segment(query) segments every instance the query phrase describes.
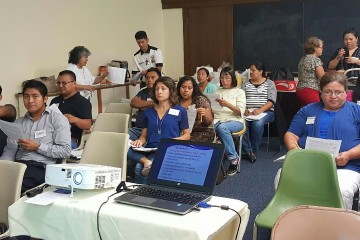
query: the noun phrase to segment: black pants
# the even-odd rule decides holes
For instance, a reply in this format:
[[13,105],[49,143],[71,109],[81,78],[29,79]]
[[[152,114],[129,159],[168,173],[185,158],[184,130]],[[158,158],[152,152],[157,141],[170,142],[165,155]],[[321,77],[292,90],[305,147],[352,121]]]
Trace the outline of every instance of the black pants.
[[24,164],[27,165],[24,176],[22,186],[21,193],[22,193],[41,184],[45,182],[45,169],[46,165],[42,163],[30,160],[26,161],[20,160],[16,160],[16,162],[19,162]]

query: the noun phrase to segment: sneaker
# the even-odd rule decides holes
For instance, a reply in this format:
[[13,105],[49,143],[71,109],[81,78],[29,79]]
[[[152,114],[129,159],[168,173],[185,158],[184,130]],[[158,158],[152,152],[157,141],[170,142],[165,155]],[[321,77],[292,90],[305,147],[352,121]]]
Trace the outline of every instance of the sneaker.
[[255,162],[257,158],[255,154],[256,153],[250,152],[248,154],[248,158],[251,163],[254,163]]
[[228,176],[232,176],[236,174],[237,172],[237,164],[230,164],[228,170],[227,169],[227,174]]

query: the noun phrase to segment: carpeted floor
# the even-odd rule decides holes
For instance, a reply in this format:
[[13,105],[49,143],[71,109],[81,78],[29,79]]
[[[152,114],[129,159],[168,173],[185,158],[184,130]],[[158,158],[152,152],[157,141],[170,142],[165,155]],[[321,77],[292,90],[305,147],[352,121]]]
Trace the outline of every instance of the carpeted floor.
[[[264,209],[274,194],[274,186],[273,181],[277,171],[282,166],[282,162],[273,162],[273,160],[287,153],[284,145],[279,153],[279,142],[277,138],[270,138],[270,143],[268,156],[266,156],[266,144],[262,143],[260,150],[257,155],[257,160],[255,163],[251,163],[247,160],[243,159],[241,163],[241,172],[232,177],[228,177],[220,184],[216,186],[213,195],[237,199],[245,202],[249,205],[250,213],[250,217],[243,240],[251,240],[254,220],[257,214]],[[270,237],[270,232],[265,229],[259,229],[258,234],[258,240],[268,240]]]

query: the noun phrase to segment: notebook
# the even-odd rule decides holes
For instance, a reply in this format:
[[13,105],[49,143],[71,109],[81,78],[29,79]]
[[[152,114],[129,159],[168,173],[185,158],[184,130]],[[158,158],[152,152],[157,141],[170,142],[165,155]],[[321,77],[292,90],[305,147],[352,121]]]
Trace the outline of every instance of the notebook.
[[186,214],[200,202],[210,200],[213,191],[222,159],[224,154],[224,146],[219,144],[209,143],[202,143],[164,138],[161,140],[155,155],[149,175],[147,180],[147,184],[141,186],[116,198],[116,202],[134,205],[180,214]]

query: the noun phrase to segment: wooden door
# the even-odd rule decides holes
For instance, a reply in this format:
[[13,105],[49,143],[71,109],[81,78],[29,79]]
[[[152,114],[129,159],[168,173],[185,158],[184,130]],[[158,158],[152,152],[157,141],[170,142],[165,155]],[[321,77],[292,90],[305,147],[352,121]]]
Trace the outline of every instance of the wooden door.
[[233,21],[232,17],[233,13],[232,6],[229,5],[225,6],[208,7],[196,8],[183,8],[184,34],[184,72],[188,75],[192,75],[196,72],[196,67],[209,64],[216,71],[223,61],[233,63],[233,56],[232,52],[233,44],[232,38],[233,28]]

